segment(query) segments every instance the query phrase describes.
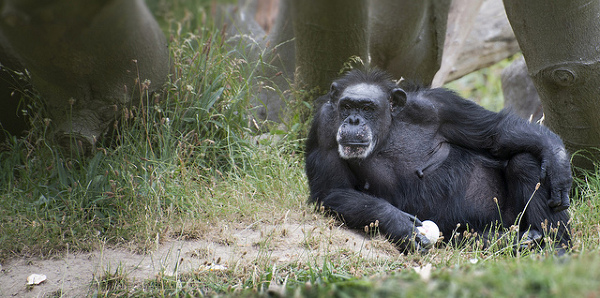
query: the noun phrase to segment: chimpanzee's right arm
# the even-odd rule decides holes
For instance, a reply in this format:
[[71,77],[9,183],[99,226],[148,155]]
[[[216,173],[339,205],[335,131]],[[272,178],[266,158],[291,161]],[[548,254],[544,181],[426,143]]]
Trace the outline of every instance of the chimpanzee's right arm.
[[424,250],[433,244],[426,237],[416,231],[416,227],[421,226],[421,222],[414,216],[404,212],[392,205],[386,200],[355,190],[354,185],[356,179],[346,164],[334,150],[322,150],[318,148],[313,148],[306,154],[306,170],[311,194],[310,200],[320,206],[324,206],[327,210],[335,212],[350,228],[361,229],[365,226],[378,221],[380,231],[391,239],[389,240],[398,246],[400,250]]

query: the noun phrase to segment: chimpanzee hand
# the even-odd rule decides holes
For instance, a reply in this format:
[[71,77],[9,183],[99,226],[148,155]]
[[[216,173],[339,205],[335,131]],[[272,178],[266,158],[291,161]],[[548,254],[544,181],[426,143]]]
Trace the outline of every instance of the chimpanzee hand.
[[382,199],[372,196],[350,189],[337,189],[333,191],[321,201],[323,206],[328,210],[333,211],[350,227],[360,229],[372,222],[379,221],[379,228],[382,233],[388,237],[392,243],[396,244],[401,251],[415,251],[424,252],[428,250],[433,244],[426,236],[418,232],[417,227],[422,226],[422,222],[413,215],[404,212]]
[[423,253],[428,251],[432,247],[434,243],[428,239],[426,235],[418,232],[417,227],[422,226],[422,222],[417,217],[397,209],[396,208],[395,220],[388,225],[383,227],[390,239],[398,248],[402,252],[419,252]]
[[542,154],[540,182],[549,184],[550,194],[548,205],[555,212],[563,211],[570,206],[569,194],[572,182],[571,170],[570,170],[568,154],[564,148],[560,147],[546,150]]

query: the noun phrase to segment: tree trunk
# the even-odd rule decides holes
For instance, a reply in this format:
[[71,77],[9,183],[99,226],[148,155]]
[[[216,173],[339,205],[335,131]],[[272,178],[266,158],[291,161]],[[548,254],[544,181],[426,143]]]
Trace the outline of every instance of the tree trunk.
[[441,65],[450,1],[442,0],[372,0],[370,7],[370,35],[369,46],[372,64],[391,73],[398,78],[403,77],[421,83],[430,84]]
[[295,55],[294,36],[291,15],[291,4],[289,0],[282,1],[274,0],[238,0],[237,5],[229,5],[222,7],[217,19],[228,25],[228,44],[245,50],[242,58],[255,62],[261,63],[254,81],[251,115],[260,121],[267,120],[275,122],[282,122],[285,109],[285,92],[289,89],[295,69]]
[[293,22],[296,48],[296,55],[297,79],[310,90],[316,87],[322,92],[327,90],[333,79],[339,76],[344,63],[348,62],[350,57],[357,56],[367,63],[367,34],[368,6],[366,0],[292,0],[292,18]]
[[432,83],[432,87],[441,87],[445,82],[450,72],[452,71],[459,56],[462,51],[464,44],[472,29],[481,6],[484,0],[453,0],[451,4],[448,19],[446,38],[444,45],[444,52],[442,58],[441,66],[434,77]]
[[[432,83],[432,87],[441,86],[446,83],[457,79],[474,71],[487,67],[513,55],[520,51],[519,46],[506,16],[502,0],[484,0],[478,12],[473,10],[477,7],[477,1],[454,0],[452,4],[448,18],[448,26],[441,67]],[[473,19],[473,12],[477,13]],[[466,7],[460,7],[460,3]]]
[[2,2],[0,28],[6,45],[30,73],[33,85],[37,88],[46,102],[59,141],[66,147],[71,147],[71,140],[76,139],[77,148],[89,152],[95,141],[119,114],[119,109],[131,103],[132,98],[140,99],[139,94],[142,84],[150,90],[161,88],[167,77],[169,69],[169,55],[166,40],[158,25],[142,0],[95,0],[91,1],[63,0],[40,1],[34,0],[7,0]]
[[264,67],[263,79],[265,83],[269,83],[273,88],[260,88],[257,96],[264,105],[259,110],[259,118],[277,122],[285,121],[285,103],[286,92],[290,87],[290,82],[293,82],[296,61],[295,54],[295,45],[294,34],[291,16],[291,3],[288,1],[279,1],[278,6],[278,16],[270,33],[267,37],[266,50],[263,58],[270,64]]
[[502,91],[504,99],[504,107],[509,108],[521,117],[530,121],[531,122],[538,122],[543,116],[543,111],[539,96],[532,80],[528,73],[527,67],[522,56],[514,61],[507,67],[502,70],[501,77]]
[[554,1],[534,0],[504,0],[507,15],[522,51],[528,68],[542,102],[545,115],[544,123],[562,137],[568,149],[572,152],[586,150],[583,156],[576,156],[573,161],[575,166],[593,170],[593,161],[598,161],[600,157],[600,134],[600,47],[600,23],[597,18],[600,13],[600,2],[585,0],[558,0]]
[[492,65],[519,52],[520,49],[508,20],[501,0],[485,0],[475,20],[475,24],[466,40],[462,51],[457,60],[446,81],[452,81],[472,72]]

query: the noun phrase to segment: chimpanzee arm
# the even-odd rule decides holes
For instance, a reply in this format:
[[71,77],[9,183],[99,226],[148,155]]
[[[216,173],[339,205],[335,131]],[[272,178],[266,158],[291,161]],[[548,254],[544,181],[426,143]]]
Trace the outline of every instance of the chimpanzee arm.
[[435,104],[439,114],[440,124],[439,132],[448,142],[490,155],[497,158],[508,159],[518,153],[531,153],[541,161],[540,182],[549,184],[551,191],[549,206],[558,211],[566,209],[570,205],[568,195],[572,181],[569,156],[561,139],[547,128],[543,126],[531,123],[505,110],[499,113],[488,111],[473,102],[461,98],[453,93],[434,89],[430,91],[436,95],[430,97]]
[[418,250],[428,248],[432,243],[423,235],[416,232],[415,227],[423,225],[416,217],[402,211],[383,199],[368,195],[354,189],[355,179],[349,168],[339,157],[337,151],[317,149],[308,145],[312,149],[307,152],[306,161],[306,169],[311,195],[310,200],[336,213],[350,228],[361,229],[365,226],[378,221],[380,231],[389,237],[392,242],[399,246],[400,250]]
[[404,212],[382,199],[351,189],[333,189],[322,201],[322,205],[329,210],[334,211],[350,228],[360,229],[372,223],[378,222],[378,226],[381,232],[388,237],[390,241],[396,245],[402,250],[424,250],[434,244],[424,236],[416,231],[416,227],[422,226],[421,221],[414,216]]

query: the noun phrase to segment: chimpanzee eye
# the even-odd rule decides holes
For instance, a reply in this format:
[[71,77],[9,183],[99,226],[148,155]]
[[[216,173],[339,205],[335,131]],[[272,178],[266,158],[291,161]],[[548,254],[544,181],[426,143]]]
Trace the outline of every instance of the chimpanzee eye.
[[349,103],[348,102],[344,102],[340,104],[340,109],[343,111],[347,111],[351,109],[351,107]]

